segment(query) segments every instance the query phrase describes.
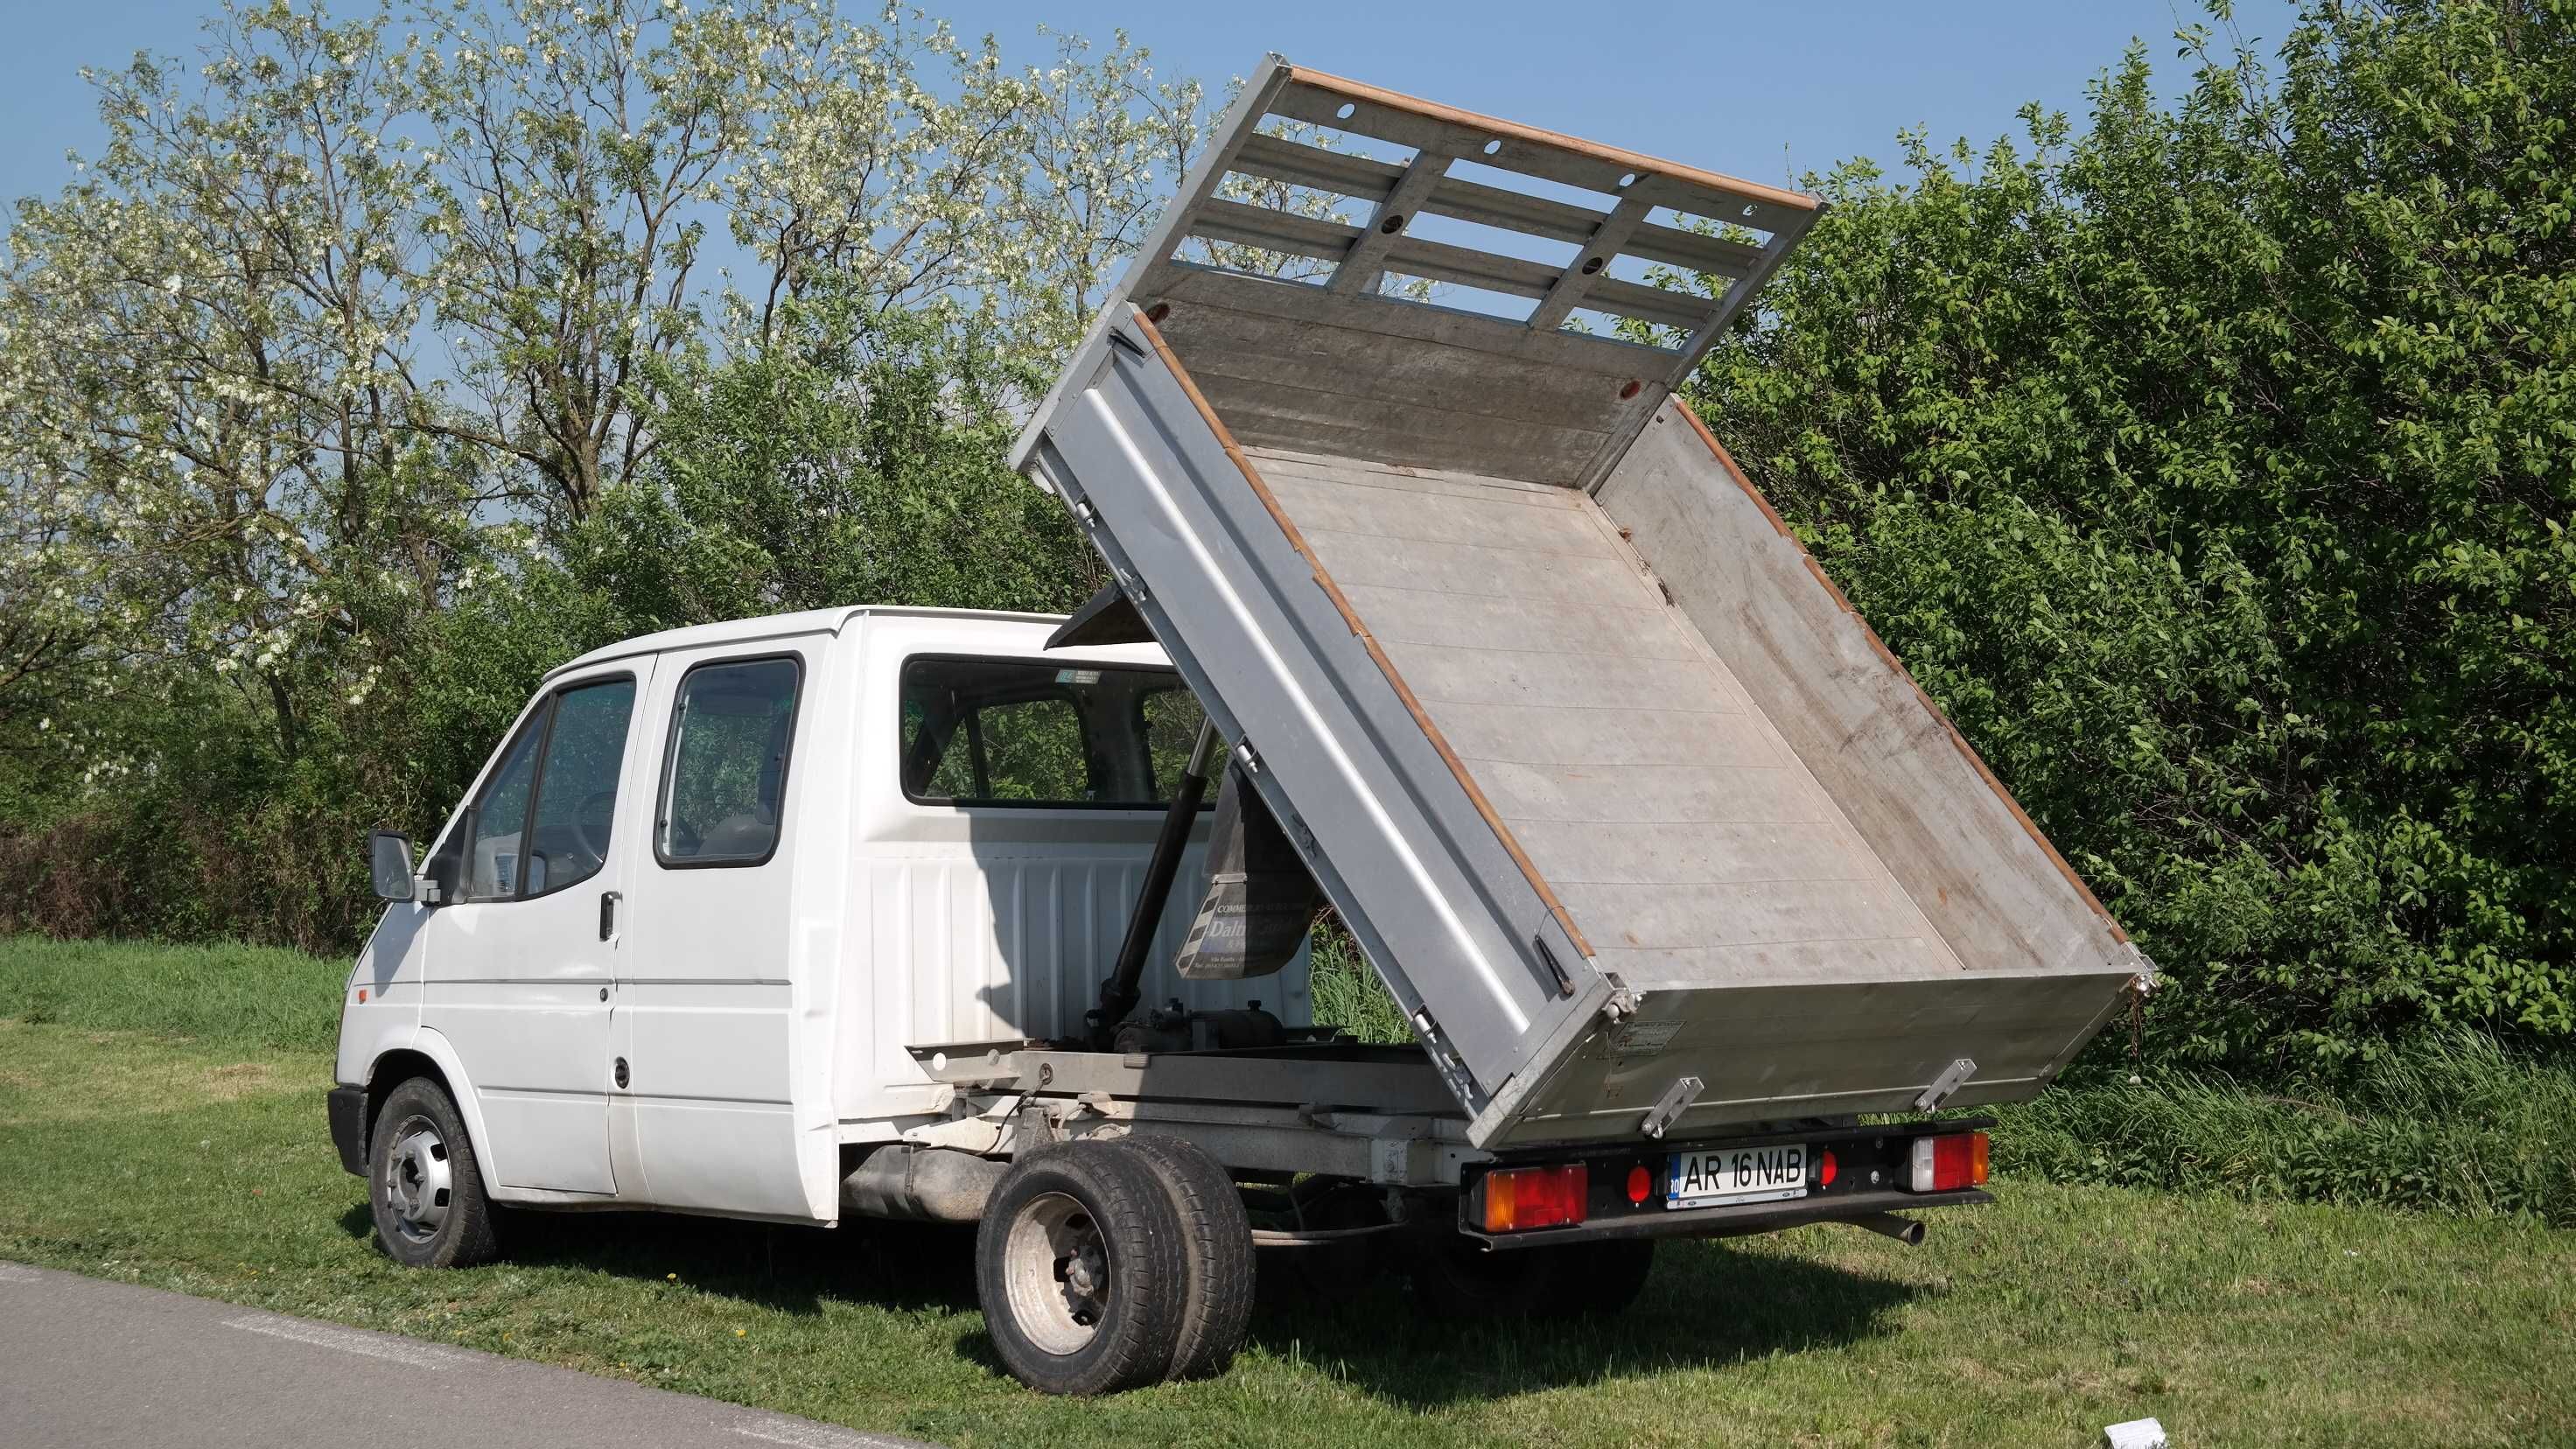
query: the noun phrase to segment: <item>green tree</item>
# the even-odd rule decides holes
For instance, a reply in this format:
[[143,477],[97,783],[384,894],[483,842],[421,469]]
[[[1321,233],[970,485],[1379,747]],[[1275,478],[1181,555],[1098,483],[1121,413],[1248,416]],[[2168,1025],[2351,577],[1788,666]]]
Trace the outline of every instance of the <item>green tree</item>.
[[1098,565],[1058,504],[1005,466],[1015,423],[1010,407],[1043,387],[1042,375],[998,355],[988,325],[935,312],[880,314],[845,294],[788,305],[770,347],[716,369],[661,416],[662,444],[644,481],[620,492],[566,551],[574,577],[613,603],[622,628],[640,629],[798,609],[871,602],[1032,610],[1067,610],[1098,584]]
[[2460,1019],[2563,1036],[2576,1026],[2576,550],[2567,529],[2576,507],[2576,144],[2576,5],[2312,4],[2269,72],[2253,54],[2213,55],[2206,30],[2185,33],[2200,68],[2178,107],[2158,106],[2139,50],[2097,84],[2089,130],[2029,111],[2029,147],[1937,154],[1909,135],[1903,183],[1856,163],[1812,183],[1835,204],[1746,326],[1711,356],[1693,393],[1811,547],[2171,977],[2149,1015],[2161,1043],[2195,1057],[2260,1062],[2357,1051],[2412,1020]]
[[[1079,588],[1081,555],[1045,501],[999,467],[1000,403],[1070,342],[1201,132],[1199,88],[1156,79],[1142,50],[1060,39],[1038,69],[901,6],[852,20],[824,0],[655,5],[637,0],[400,1],[353,15],[273,0],[212,18],[193,71],[150,57],[93,78],[109,140],[59,195],[18,203],[0,288],[0,924],[341,941],[367,913],[350,841],[374,822],[432,823],[543,669],[620,631],[829,598],[1047,603]],[[826,510],[829,528],[801,539],[782,499]],[[672,559],[619,551],[675,528]],[[730,238],[736,272],[712,273],[707,238]],[[801,440],[747,410],[788,403]],[[667,420],[682,448],[673,467],[656,459]],[[757,551],[757,579],[718,576]]]

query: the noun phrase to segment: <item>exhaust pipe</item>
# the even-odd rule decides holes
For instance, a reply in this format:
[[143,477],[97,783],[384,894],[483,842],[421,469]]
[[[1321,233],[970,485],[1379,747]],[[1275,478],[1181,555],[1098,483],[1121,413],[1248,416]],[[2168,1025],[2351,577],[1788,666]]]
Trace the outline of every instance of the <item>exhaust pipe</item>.
[[1925,1236],[1925,1224],[1919,1220],[1906,1218],[1892,1213],[1880,1212],[1848,1220],[1853,1225],[1896,1240],[1910,1247],[1919,1245]]
[[841,1195],[844,1211],[858,1216],[952,1223],[976,1222],[1008,1164],[959,1151],[891,1143],[873,1150],[843,1181]]

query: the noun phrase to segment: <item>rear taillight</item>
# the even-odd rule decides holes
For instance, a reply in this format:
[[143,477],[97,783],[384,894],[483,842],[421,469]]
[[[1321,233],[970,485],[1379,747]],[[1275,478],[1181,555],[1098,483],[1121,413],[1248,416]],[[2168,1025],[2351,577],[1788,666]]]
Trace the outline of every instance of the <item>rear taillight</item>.
[[1499,1170],[1487,1174],[1479,1186],[1481,1201],[1476,1215],[1486,1232],[1500,1233],[1582,1223],[1587,1217],[1588,1174],[1584,1164]]
[[1978,1132],[1919,1138],[1912,1142],[1910,1188],[1917,1192],[1955,1191],[1980,1186],[1988,1179],[1989,1146],[1987,1133]]

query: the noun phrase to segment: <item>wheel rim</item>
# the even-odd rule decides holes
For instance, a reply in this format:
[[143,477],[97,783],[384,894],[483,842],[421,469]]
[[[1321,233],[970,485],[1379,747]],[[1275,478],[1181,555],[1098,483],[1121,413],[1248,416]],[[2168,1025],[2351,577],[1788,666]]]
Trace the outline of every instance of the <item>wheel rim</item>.
[[1012,1222],[1005,1247],[1005,1286],[1015,1324],[1036,1348],[1058,1357],[1078,1353],[1093,1341],[1113,1299],[1112,1269],[1104,1238],[1089,1211],[1069,1195],[1048,1192],[1021,1205]]
[[424,1243],[436,1237],[448,1217],[454,1184],[448,1150],[435,1125],[424,1117],[412,1117],[398,1127],[389,1151],[385,1192],[399,1235],[411,1243]]

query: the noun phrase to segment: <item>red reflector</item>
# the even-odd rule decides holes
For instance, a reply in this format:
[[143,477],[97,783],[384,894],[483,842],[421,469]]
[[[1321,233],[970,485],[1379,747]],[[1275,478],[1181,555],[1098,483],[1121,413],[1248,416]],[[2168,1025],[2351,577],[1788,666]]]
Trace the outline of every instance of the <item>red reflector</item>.
[[1913,1191],[1955,1191],[1984,1184],[1988,1175],[1989,1141],[1984,1131],[1916,1139],[1912,1146],[1910,1184]]
[[1819,1181],[1821,1186],[1829,1186],[1833,1184],[1838,1174],[1838,1163],[1833,1151],[1826,1150],[1821,1153],[1819,1165]]
[[359,1004],[364,1004],[368,998],[368,988],[359,988],[357,992],[356,999]]
[[1652,1192],[1652,1177],[1645,1165],[1637,1165],[1632,1167],[1627,1176],[1626,1193],[1631,1204],[1643,1204]]
[[1480,1218],[1485,1231],[1498,1233],[1582,1223],[1587,1217],[1588,1174],[1582,1163],[1559,1166],[1504,1170],[1490,1173],[1482,1180]]

